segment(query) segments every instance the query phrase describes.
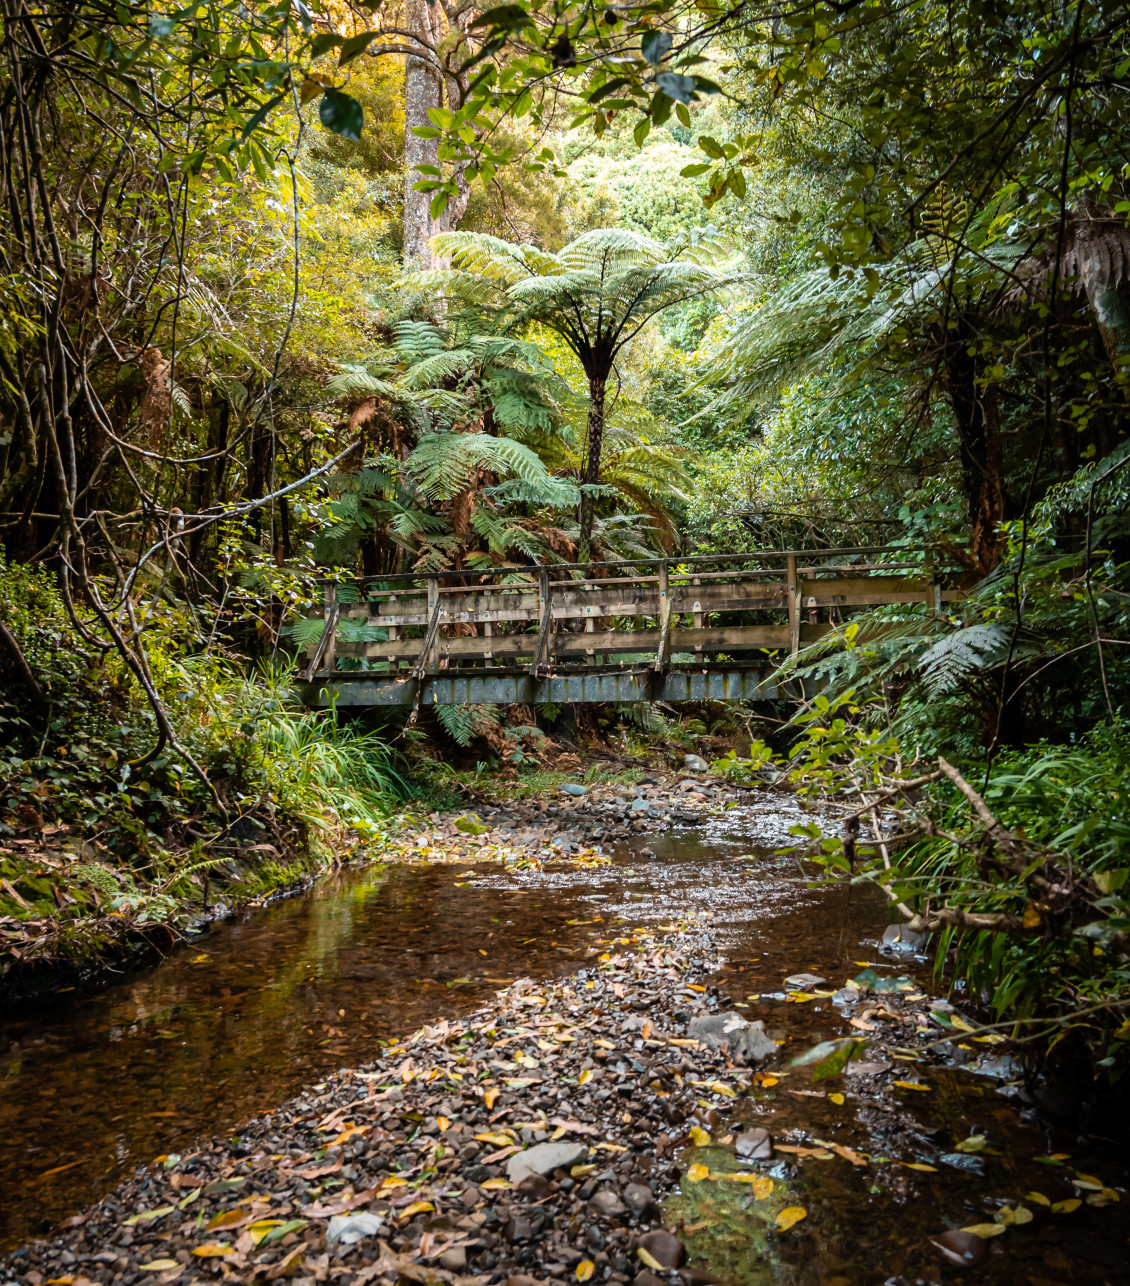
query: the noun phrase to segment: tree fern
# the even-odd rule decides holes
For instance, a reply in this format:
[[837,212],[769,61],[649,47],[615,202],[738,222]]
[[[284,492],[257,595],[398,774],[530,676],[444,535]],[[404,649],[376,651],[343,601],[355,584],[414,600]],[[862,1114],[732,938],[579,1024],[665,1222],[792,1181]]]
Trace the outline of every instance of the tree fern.
[[[518,246],[484,234],[451,231],[432,239],[431,246],[453,264],[450,270],[417,274],[419,285],[511,313],[514,324],[537,322],[557,333],[577,357],[588,377],[590,405],[587,417],[582,481],[590,485],[599,481],[604,450],[605,388],[619,352],[648,322],[666,308],[703,295],[723,293],[743,279],[729,247],[712,233],[660,242],[629,230],[612,228],[586,232],[555,255],[528,245]],[[589,558],[595,510],[592,493],[582,493],[579,529],[579,559]]]

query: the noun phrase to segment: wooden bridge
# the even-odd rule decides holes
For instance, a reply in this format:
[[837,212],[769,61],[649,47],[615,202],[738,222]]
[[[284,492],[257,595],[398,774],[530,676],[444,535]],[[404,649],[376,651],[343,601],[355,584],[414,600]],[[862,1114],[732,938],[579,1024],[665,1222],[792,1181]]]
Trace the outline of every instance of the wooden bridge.
[[324,605],[310,614],[326,622],[299,678],[303,699],[312,706],[480,704],[773,699],[783,695],[769,679],[781,661],[861,611],[888,604],[937,614],[943,603],[961,596],[961,570],[936,551],[887,546],[795,551],[762,551],[736,555],[589,564],[471,569],[353,579],[324,586]]

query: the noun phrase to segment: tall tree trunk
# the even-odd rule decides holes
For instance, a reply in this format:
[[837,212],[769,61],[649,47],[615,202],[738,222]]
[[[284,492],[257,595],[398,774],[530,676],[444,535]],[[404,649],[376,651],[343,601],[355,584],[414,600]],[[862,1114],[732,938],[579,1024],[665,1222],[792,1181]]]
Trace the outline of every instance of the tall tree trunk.
[[969,350],[976,341],[975,328],[963,319],[956,332],[944,337],[945,386],[953,412],[959,438],[962,480],[970,521],[969,558],[982,573],[991,570],[999,560],[1000,550],[997,528],[1004,516],[1005,505],[1002,444],[996,387],[980,383],[981,363]]
[[[589,384],[590,397],[588,418],[586,458],[582,484],[594,485],[599,481],[605,418],[605,398],[606,382],[604,378],[590,377]],[[591,558],[591,541],[594,516],[594,498],[591,492],[584,491],[581,498],[579,519],[580,531],[577,559],[579,563],[588,563]]]
[[[435,266],[434,257],[427,244],[430,237],[441,231],[440,221],[432,219],[430,212],[431,194],[413,190],[413,185],[423,177],[415,167],[421,164],[437,165],[437,140],[419,138],[412,131],[418,127],[432,127],[433,123],[427,115],[428,109],[441,107],[441,82],[439,76],[426,57],[406,56],[405,61],[405,154],[406,166],[403,223],[404,233],[403,255],[405,267],[429,270]],[[438,43],[435,26],[439,21],[439,9],[423,0],[406,0],[406,19],[408,28],[420,41],[432,47]]]
[[[430,269],[445,266],[427,244],[433,235],[456,228],[467,206],[471,192],[464,176],[465,164],[457,167],[454,174],[458,191],[437,218],[431,217],[430,204],[433,194],[415,191],[414,184],[424,177],[416,168],[420,165],[438,166],[438,140],[420,138],[411,131],[418,127],[434,127],[427,110],[445,105],[458,106],[459,85],[454,75],[446,76],[433,59],[426,55],[422,57],[407,56],[405,60],[405,149],[406,167],[403,224],[403,261],[407,268]],[[406,0],[406,17],[408,28],[421,43],[436,49],[444,38],[440,5],[423,0]]]

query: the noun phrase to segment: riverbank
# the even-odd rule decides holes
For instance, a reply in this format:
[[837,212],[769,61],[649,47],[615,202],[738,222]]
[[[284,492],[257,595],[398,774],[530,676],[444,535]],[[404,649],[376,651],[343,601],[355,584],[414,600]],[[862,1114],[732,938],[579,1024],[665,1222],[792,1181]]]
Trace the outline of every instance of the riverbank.
[[487,781],[470,807],[446,811],[405,808],[362,830],[344,823],[285,827],[250,815],[218,842],[177,863],[154,860],[127,866],[80,825],[42,824],[0,838],[0,999],[10,1003],[73,987],[123,965],[149,963],[219,919],[309,889],[312,883],[346,864],[449,860],[489,854],[511,863],[547,861],[569,855],[587,861],[634,836],[682,825],[697,825],[719,809],[736,804],[742,795],[711,773],[612,769],[598,762],[572,773],[538,774],[536,784]]
[[[969,1045],[957,1009],[933,1001],[886,962],[838,992],[817,975],[779,976],[779,960],[720,961],[708,927],[614,931],[590,966],[556,983],[520,979],[475,1013],[430,1024],[246,1124],[235,1136],[159,1158],[57,1234],[0,1261],[0,1282],[117,1285],[292,1280],[357,1286],[401,1280],[461,1286],[591,1280],[613,1286],[707,1286],[711,1283],[939,1281],[960,1267],[979,1266],[995,1281],[1028,1282],[1042,1260],[1072,1266],[1071,1282],[1109,1281],[1121,1260],[1118,1203],[1125,1191],[1108,1158],[1052,1157],[1019,1152],[1012,1095],[997,1044]],[[870,1048],[814,1086],[808,1068],[788,1064],[829,1027],[839,1035],[871,1028]],[[748,988],[772,977],[782,999],[753,1023]],[[920,1102],[947,1097],[948,1124],[932,1127]],[[967,1126],[970,1090],[978,1100],[979,1133]],[[964,1048],[982,1057],[982,1067],[958,1069]]]

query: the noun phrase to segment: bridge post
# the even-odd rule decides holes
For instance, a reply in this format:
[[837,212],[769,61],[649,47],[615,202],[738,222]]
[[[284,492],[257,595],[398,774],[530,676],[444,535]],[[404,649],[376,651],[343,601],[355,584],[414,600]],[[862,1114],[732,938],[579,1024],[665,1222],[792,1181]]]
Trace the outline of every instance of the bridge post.
[[331,677],[336,667],[336,624],[339,612],[336,597],[336,585],[330,584],[326,586],[325,597],[326,642],[322,655],[322,659],[327,675]]
[[548,569],[542,567],[539,572],[539,630],[533,660],[528,672],[534,678],[538,678],[547,650],[552,619],[549,576]]
[[787,557],[787,599],[790,652],[794,656],[799,652],[800,638],[800,612],[801,598],[796,555],[790,553]]
[[439,599],[439,577],[429,577],[427,583],[429,624],[433,626],[429,632],[430,645],[426,646],[421,657],[421,663],[425,672],[429,669],[434,671],[437,667],[438,644],[434,641],[438,638],[438,631],[432,623],[439,624],[436,609]]
[[656,656],[652,663],[653,675],[664,676],[669,668],[671,647],[671,632],[670,628],[671,604],[668,589],[668,562],[665,558],[659,563],[658,578],[658,613],[659,641]]

